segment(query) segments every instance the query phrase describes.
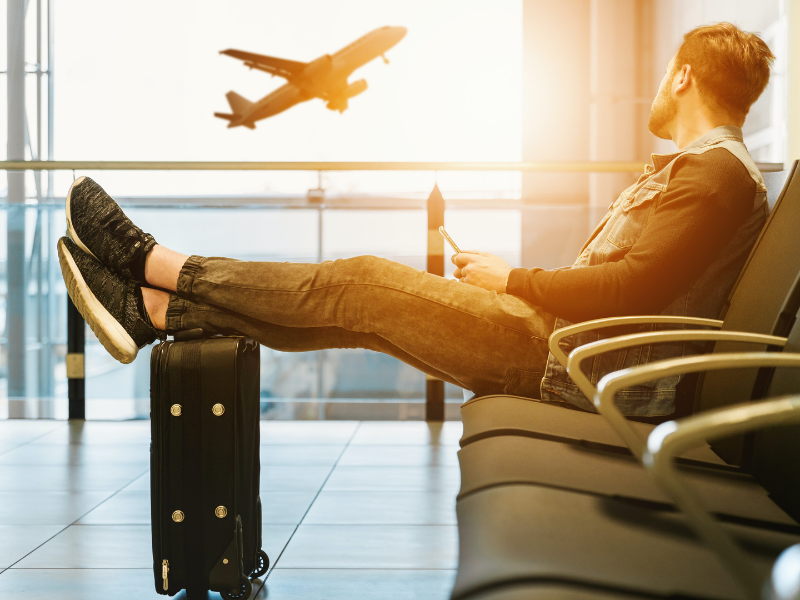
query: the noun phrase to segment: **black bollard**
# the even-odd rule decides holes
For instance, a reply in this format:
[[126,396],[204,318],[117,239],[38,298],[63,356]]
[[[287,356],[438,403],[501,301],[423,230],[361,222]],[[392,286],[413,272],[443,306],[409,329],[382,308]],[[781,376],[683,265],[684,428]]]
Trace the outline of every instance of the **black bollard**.
[[84,359],[85,339],[85,322],[70,298],[67,296],[67,350],[66,361],[68,385],[68,418],[85,420],[85,363]]
[[[444,241],[438,230],[444,223],[445,204],[441,193],[437,185],[435,185],[427,201],[428,229],[427,256],[427,271],[432,274],[444,277]],[[444,382],[426,374],[426,400],[425,421],[444,421]]]

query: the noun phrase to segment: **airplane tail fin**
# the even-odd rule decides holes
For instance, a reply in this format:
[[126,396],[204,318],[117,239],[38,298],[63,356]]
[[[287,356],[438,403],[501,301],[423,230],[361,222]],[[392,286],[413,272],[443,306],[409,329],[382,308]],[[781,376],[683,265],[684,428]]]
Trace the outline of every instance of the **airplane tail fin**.
[[247,117],[249,113],[255,105],[255,104],[231,90],[226,96],[233,113],[214,113],[215,116],[228,121],[229,123],[228,127],[244,126],[251,129],[255,129],[255,125],[250,122],[242,122],[242,119]]
[[255,129],[255,124],[251,122],[240,122],[241,115],[234,114],[220,113],[215,112],[214,116],[229,121],[228,128],[240,126],[246,127],[250,129]]
[[255,104],[233,91],[226,93],[226,97],[232,110],[235,115],[242,115],[248,112]]

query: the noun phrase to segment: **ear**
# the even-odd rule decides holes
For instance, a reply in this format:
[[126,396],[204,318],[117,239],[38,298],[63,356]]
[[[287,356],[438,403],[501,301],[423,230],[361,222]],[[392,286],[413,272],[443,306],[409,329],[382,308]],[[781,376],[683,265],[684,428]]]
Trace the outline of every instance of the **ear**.
[[685,63],[673,78],[673,82],[672,86],[674,95],[680,95],[688,91],[691,86],[693,79],[693,72],[691,66]]

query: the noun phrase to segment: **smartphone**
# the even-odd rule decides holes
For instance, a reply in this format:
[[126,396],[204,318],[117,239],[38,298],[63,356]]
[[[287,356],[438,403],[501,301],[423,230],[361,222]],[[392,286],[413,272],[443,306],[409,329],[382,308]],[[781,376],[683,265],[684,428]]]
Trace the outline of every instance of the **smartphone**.
[[439,226],[439,232],[444,238],[451,246],[456,253],[461,253],[460,249],[446,231],[443,226]]

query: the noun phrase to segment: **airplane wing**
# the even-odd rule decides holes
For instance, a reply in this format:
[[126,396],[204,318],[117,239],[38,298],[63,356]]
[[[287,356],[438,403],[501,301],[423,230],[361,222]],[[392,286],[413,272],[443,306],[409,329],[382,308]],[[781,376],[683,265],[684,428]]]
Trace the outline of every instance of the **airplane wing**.
[[256,69],[285,78],[289,80],[301,74],[307,64],[302,62],[294,61],[273,57],[232,49],[227,49],[219,53],[225,55],[244,61],[245,66]]

